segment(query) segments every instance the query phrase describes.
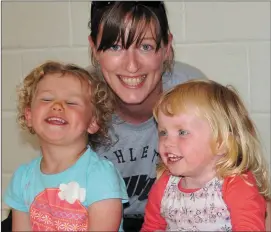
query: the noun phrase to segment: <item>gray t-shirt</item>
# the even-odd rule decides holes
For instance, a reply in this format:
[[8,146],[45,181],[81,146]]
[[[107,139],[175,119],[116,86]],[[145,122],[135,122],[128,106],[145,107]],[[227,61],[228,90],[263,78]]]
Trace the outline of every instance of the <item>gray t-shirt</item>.
[[[135,125],[124,122],[115,115],[113,116],[113,127],[110,133],[114,144],[107,151],[100,149],[97,153],[113,162],[120,172],[125,181],[129,198],[129,202],[124,210],[124,217],[132,218],[137,217],[143,217],[146,203],[149,191],[156,178],[156,164],[158,160],[158,138],[156,125],[153,117],[145,122],[138,125]],[[173,71],[170,76],[167,72],[163,77],[163,89],[164,91],[174,86],[190,79],[201,78],[205,78],[204,74],[194,67],[176,61]]]

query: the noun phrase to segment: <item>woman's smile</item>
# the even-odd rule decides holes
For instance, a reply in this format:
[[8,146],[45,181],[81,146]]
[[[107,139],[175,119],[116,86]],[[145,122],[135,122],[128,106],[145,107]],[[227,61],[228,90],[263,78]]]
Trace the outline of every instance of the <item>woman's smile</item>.
[[129,88],[139,88],[143,85],[145,80],[147,76],[147,75],[130,76],[127,76],[117,75],[123,85]]

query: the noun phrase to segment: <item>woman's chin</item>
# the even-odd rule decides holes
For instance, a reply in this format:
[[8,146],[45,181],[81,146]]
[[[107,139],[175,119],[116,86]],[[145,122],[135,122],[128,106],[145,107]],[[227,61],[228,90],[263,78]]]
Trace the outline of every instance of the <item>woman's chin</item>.
[[146,99],[144,96],[140,95],[129,95],[131,96],[127,95],[125,96],[123,95],[119,95],[118,94],[119,98],[123,104],[128,105],[139,105],[143,103]]

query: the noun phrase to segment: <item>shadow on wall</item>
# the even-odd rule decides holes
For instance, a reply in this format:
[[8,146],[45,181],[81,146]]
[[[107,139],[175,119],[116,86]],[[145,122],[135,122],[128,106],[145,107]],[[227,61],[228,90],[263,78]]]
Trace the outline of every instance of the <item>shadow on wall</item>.
[[20,130],[19,135],[19,141],[20,139],[19,143],[23,145],[31,145],[31,147],[35,150],[40,150],[40,147],[37,136],[34,134],[30,134],[28,131]]

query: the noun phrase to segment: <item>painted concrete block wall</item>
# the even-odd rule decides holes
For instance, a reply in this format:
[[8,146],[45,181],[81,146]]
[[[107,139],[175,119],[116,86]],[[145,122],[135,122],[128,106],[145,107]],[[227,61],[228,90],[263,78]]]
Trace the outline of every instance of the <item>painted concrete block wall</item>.
[[[176,53],[176,60],[182,61],[201,69],[209,78],[224,84],[233,84],[241,94],[259,130],[268,162],[270,165],[270,17],[270,2],[239,2],[235,1],[227,2],[170,2],[166,3],[171,28],[174,38],[174,46]],[[88,53],[88,32],[87,24],[89,17],[89,3],[85,1],[80,2],[66,1],[30,1],[26,2],[12,1],[2,1],[2,163],[2,192],[4,191],[15,169],[21,164],[30,160],[38,154],[38,148],[35,137],[21,131],[16,123],[16,86],[31,69],[46,60],[53,59],[68,62],[72,62],[85,67],[90,63]],[[5,217],[7,209],[3,204],[3,216]]]

